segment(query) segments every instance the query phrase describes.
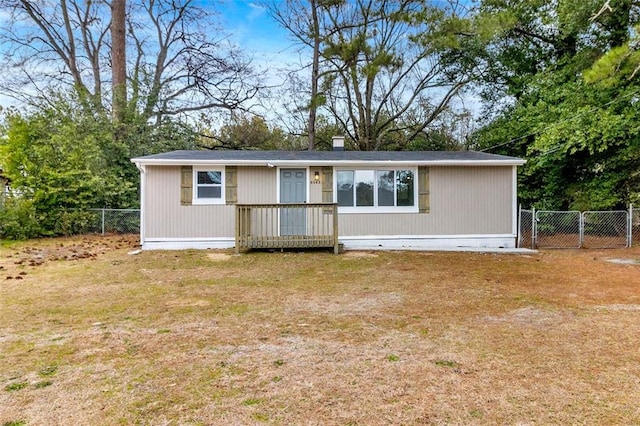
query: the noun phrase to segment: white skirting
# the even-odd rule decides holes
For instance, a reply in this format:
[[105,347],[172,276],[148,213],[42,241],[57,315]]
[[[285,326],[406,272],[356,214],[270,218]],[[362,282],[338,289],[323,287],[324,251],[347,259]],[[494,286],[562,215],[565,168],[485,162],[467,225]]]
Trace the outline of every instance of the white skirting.
[[[516,248],[516,235],[504,234],[496,235],[490,234],[488,235],[434,235],[412,236],[408,235],[388,236],[346,236],[338,238],[345,250],[450,250],[463,251],[467,250],[512,249]],[[227,249],[235,247],[235,240],[231,238],[154,238],[145,240],[142,245],[143,250],[154,250],[159,249],[170,250],[193,249]]]
[[174,250],[197,249],[226,249],[235,247],[235,238],[186,238],[182,239],[178,238],[155,238],[151,239],[146,239],[142,244],[142,250]]
[[396,236],[350,236],[340,237],[340,241],[346,250],[466,250],[499,249],[512,249],[516,247],[516,236],[509,234],[492,235],[435,235],[413,236],[406,235]]

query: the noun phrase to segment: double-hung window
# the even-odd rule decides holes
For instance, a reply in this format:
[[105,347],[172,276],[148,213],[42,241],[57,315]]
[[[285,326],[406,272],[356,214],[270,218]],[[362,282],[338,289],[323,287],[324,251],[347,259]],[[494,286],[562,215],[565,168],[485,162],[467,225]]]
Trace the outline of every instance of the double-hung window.
[[337,202],[342,212],[418,212],[417,199],[416,169],[360,169],[346,170],[341,169],[336,171],[336,184]]
[[194,189],[193,200],[194,204],[225,204],[224,175],[224,168],[194,168],[193,172],[194,178],[193,191]]

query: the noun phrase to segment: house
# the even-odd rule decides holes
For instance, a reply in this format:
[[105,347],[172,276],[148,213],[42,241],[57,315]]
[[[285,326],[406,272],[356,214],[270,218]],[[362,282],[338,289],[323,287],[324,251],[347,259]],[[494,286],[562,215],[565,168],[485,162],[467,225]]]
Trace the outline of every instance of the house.
[[174,151],[131,159],[141,172],[141,244],[143,249],[294,247],[329,246],[337,248],[339,242],[346,249],[380,249],[515,248],[517,233],[517,199],[516,170],[524,161],[518,158],[471,151],[447,152],[388,151],[366,152],[340,150],[341,139],[336,139],[334,151]]

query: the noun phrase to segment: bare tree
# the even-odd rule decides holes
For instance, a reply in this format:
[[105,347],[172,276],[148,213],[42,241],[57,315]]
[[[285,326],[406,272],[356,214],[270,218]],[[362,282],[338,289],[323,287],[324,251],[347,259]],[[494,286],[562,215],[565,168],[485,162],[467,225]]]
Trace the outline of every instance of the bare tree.
[[393,146],[397,147],[398,134],[407,142],[419,137],[431,126],[440,126],[438,117],[448,109],[451,101],[471,79],[473,71],[453,74],[447,72],[447,65],[439,53],[444,38],[460,36],[444,25],[453,13],[440,4],[432,4],[425,0],[288,0],[285,7],[271,6],[272,16],[303,46],[311,52],[310,66],[312,75],[310,87],[309,129],[311,129],[317,109],[328,113],[340,125],[355,149],[366,150],[384,149],[394,141]]
[[2,78],[0,82],[0,88],[8,95],[28,104],[35,99],[46,98],[46,90],[64,86],[72,86],[83,101],[87,101],[94,107],[99,108],[102,97],[102,79],[100,74],[108,30],[108,16],[99,2],[88,2],[84,4],[74,1],[62,0],[56,4],[47,4],[22,0],[0,0],[0,7],[9,15],[0,30],[0,41],[3,46]]
[[145,116],[158,118],[217,108],[230,110],[241,109],[244,102],[252,99],[263,86],[256,83],[257,78],[252,69],[250,61],[223,36],[213,40],[209,34],[224,34],[223,30],[214,26],[211,13],[197,6],[195,1],[150,0],[142,3],[140,12],[146,16],[147,25],[133,21],[129,30],[136,46],[137,56],[135,69],[140,73],[136,79],[139,83],[134,94]]
[[102,89],[110,77],[107,64],[112,63],[114,74],[113,87],[121,87],[120,53],[128,49],[129,108],[138,114],[142,121],[152,119],[159,123],[166,117],[174,117],[198,111],[214,109],[241,109],[244,102],[254,97],[261,87],[256,81],[250,61],[229,43],[221,29],[216,26],[215,15],[193,0],[148,0],[130,3],[126,11],[126,49],[121,49],[121,42],[113,31],[120,31],[121,15],[115,15],[117,21],[111,26],[111,6],[114,13],[121,13],[125,0],[113,0],[112,4],[102,1],[62,0],[58,2],[37,2],[26,0],[0,0],[0,6],[11,15],[0,30],[0,42],[5,46],[3,72],[0,87],[6,93],[24,101],[46,98],[45,91],[72,88],[98,110],[106,110],[117,96]]
[[438,116],[445,111],[453,98],[470,80],[470,74],[449,75],[438,53],[437,42],[440,21],[447,18],[442,11],[425,1],[403,0],[356,0],[325,9],[332,27],[324,32],[329,34],[323,54],[335,73],[326,75],[323,84],[328,108],[360,150],[373,150],[384,149],[388,135],[397,132],[406,132],[406,141],[411,141],[431,125],[437,123]]
[[296,42],[302,46],[311,48],[311,73],[309,86],[310,90],[308,102],[306,106],[308,113],[307,117],[308,149],[315,150],[316,119],[318,109],[323,102],[318,90],[320,78],[320,63],[322,39],[320,20],[323,14],[321,9],[328,0],[293,0],[279,1],[275,0],[266,3],[267,8],[274,19],[293,36]]

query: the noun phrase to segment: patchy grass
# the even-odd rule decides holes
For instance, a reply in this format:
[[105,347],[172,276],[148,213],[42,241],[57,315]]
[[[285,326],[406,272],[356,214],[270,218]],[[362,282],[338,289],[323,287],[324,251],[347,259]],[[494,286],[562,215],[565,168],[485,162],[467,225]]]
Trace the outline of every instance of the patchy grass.
[[14,382],[16,383],[11,383],[5,386],[5,391],[10,392],[17,391],[25,388],[29,385],[28,384],[27,382]]
[[145,252],[128,256],[136,243],[133,237],[89,237],[0,244],[0,387],[0,424],[408,424],[640,424],[640,350],[640,265],[606,262],[612,258],[640,259],[640,249],[600,251],[549,251],[527,256],[473,253],[353,252],[337,256],[322,252],[252,253],[235,257],[226,251]]

